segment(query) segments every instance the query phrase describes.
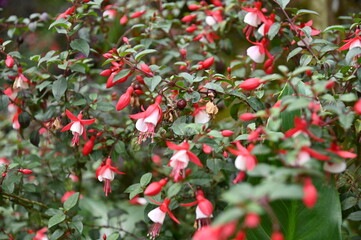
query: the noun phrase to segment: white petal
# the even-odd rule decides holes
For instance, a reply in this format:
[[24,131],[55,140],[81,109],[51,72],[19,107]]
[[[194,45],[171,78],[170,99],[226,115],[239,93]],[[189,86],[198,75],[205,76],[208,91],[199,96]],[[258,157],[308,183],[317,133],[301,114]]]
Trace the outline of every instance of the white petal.
[[[101,175],[102,178],[104,179],[108,179],[112,181],[114,178],[114,173],[111,169],[107,168],[106,169]],[[101,176],[98,176],[98,180],[99,178]]]
[[83,129],[84,131],[83,127],[79,121],[77,121],[73,123],[70,129],[73,133],[74,133],[74,132],[79,134],[80,135],[84,134],[83,133]]
[[141,131],[142,132],[146,132],[148,128],[146,125],[146,124],[143,118],[139,119],[138,119],[136,123],[136,126],[137,130]]
[[264,36],[265,34],[265,24],[263,23],[258,29],[257,31],[260,35]]
[[357,40],[352,42],[350,45],[349,50],[351,50],[353,48],[357,47],[361,47],[361,41],[357,39]]
[[332,163],[326,162],[324,165],[324,170],[331,173],[339,173],[343,172],[346,168],[346,164],[344,160],[343,162]]
[[200,110],[195,116],[195,123],[199,123],[204,124],[208,122],[209,122],[210,119],[209,114],[207,114],[205,110]]
[[196,208],[196,219],[206,218],[213,217],[213,214],[210,215],[212,216],[208,216],[203,213],[200,209],[198,205]]
[[155,126],[157,125],[159,118],[159,112],[158,110],[154,110],[149,116],[144,119],[144,122],[147,123],[151,123]]
[[187,167],[189,160],[189,156],[188,158],[187,151],[185,150],[178,150],[171,158],[170,165],[171,167],[175,167],[177,161],[179,165],[179,162],[184,164],[185,165],[184,168]]
[[142,197],[138,198],[137,199],[137,203],[141,205],[143,205],[147,204],[147,200],[144,198],[140,198]]
[[296,163],[298,166],[302,166],[307,162],[310,160],[310,156],[309,153],[302,151],[297,155]]
[[16,77],[14,82],[13,84],[13,88],[16,89],[18,88],[23,89],[27,89],[29,88],[28,83],[22,80],[21,77]]
[[252,46],[247,49],[247,54],[253,61],[257,63],[261,63],[263,62],[265,58],[265,54],[261,54],[259,50],[259,47],[257,46]]
[[216,19],[215,21],[214,17],[210,16],[208,16],[205,18],[205,23],[206,21],[207,25],[211,26],[215,24],[216,24]]
[[161,211],[159,207],[158,207],[154,209],[148,213],[148,217],[155,223],[158,223],[163,224],[166,214],[165,212]]
[[249,12],[245,15],[244,22],[254,27],[257,27],[260,23],[261,25],[261,20],[258,16],[257,13],[253,12]]
[[246,163],[246,158],[244,156],[240,155],[235,159],[235,166],[238,170],[242,171],[246,171],[247,170]]

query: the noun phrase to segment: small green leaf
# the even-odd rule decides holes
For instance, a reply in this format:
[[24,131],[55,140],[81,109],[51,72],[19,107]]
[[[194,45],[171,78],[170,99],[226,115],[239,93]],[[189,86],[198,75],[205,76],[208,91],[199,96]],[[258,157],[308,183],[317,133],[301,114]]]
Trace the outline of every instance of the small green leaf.
[[62,222],[66,219],[66,215],[63,213],[59,213],[61,214],[57,214],[51,217],[48,222],[48,228],[50,228]]
[[361,211],[357,211],[352,213],[346,218],[353,221],[361,221]]
[[191,83],[193,83],[193,81],[194,77],[188,73],[184,72],[183,72],[178,75],[183,78],[188,82]]
[[135,55],[135,59],[136,61],[140,61],[141,58],[147,55],[158,51],[154,50],[155,49],[147,49],[145,50],[144,50],[140,52]]
[[52,88],[52,92],[56,100],[59,101],[64,94],[67,89],[67,82],[65,78],[64,77],[60,77],[59,79],[53,82]]
[[0,111],[4,110],[8,106],[9,100],[8,96],[4,95],[3,94],[0,98]]
[[176,184],[171,185],[168,190],[167,192],[167,196],[168,198],[172,198],[174,196],[178,194],[182,187],[183,186],[179,183],[174,183]]
[[153,77],[146,77],[145,76],[144,81],[148,87],[149,87],[150,91],[154,91],[157,86],[162,80],[161,76],[155,76]]
[[279,22],[275,22],[274,25],[273,23],[269,30],[268,35],[271,41],[276,35],[277,35],[280,29],[281,25]]
[[118,233],[112,233],[108,238],[107,236],[107,240],[118,240],[120,236],[120,234]]
[[293,57],[295,56],[303,50],[301,47],[298,47],[296,48],[291,51],[287,57],[287,61],[288,61]]
[[56,240],[60,238],[64,235],[64,230],[58,229],[51,235],[50,240]]
[[222,87],[218,84],[214,83],[208,83],[203,87],[206,88],[211,89],[221,93],[224,93],[224,91]]
[[301,9],[297,11],[296,15],[311,14],[318,15],[320,14],[315,11],[310,10],[306,9]]
[[222,169],[223,165],[223,161],[221,159],[209,158],[211,159],[207,159],[207,167],[213,171],[215,173],[217,173]]
[[90,49],[88,42],[86,40],[79,38],[81,39],[76,39],[71,42],[70,45],[72,49],[82,52],[86,57],[89,55]]
[[347,64],[350,64],[353,58],[358,55],[361,54],[361,49],[360,47],[356,47],[354,48],[353,48],[347,52],[345,60]]
[[130,69],[124,69],[122,70],[114,76],[113,81],[113,82],[117,81],[122,78],[126,77],[131,71]]
[[141,177],[140,182],[141,187],[145,187],[151,180],[152,179],[152,175],[151,173],[147,173],[145,174]]
[[283,9],[286,8],[287,4],[291,1],[289,0],[276,0],[276,1]]
[[78,192],[77,192],[72,195],[64,202],[63,206],[66,211],[68,211],[76,205],[79,199],[79,197],[80,193]]

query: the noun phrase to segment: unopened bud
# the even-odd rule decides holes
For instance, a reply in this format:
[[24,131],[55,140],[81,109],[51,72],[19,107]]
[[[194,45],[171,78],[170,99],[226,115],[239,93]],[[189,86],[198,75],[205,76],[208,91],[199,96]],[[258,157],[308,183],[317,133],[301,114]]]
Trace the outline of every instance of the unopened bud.
[[32,174],[32,170],[28,169],[19,169],[18,171],[26,175],[28,175]]

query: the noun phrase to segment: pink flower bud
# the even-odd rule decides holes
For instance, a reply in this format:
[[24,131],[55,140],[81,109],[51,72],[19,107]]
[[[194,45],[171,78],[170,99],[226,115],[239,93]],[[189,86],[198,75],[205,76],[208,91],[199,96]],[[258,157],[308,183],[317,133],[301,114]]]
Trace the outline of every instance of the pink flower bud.
[[188,6],[189,10],[194,11],[199,9],[200,7],[201,9],[201,6],[196,4],[192,4]]
[[185,57],[187,53],[186,49],[180,49],[180,51],[181,55]]
[[212,152],[212,148],[208,145],[204,144],[202,144],[203,150],[204,153],[209,154]]
[[326,85],[325,88],[328,89],[332,89],[334,86],[336,82],[332,80],[329,80]]
[[103,234],[103,240],[107,240],[107,235],[105,234]]
[[252,113],[243,113],[239,118],[243,121],[250,121],[258,117],[254,114]]
[[271,240],[284,240],[283,234],[280,232],[273,232],[271,238]]
[[190,26],[186,28],[186,31],[189,33],[191,33],[197,30],[197,26],[193,24],[193,25]]
[[133,88],[131,85],[127,90],[126,93],[123,94],[119,99],[116,105],[116,110],[119,111],[123,109],[128,105],[129,105],[131,98],[131,94],[132,94],[134,89]]
[[250,78],[246,80],[239,85],[240,88],[247,91],[253,90],[259,87],[263,82],[261,79],[255,78]]
[[102,76],[108,76],[113,72],[109,69],[105,69],[107,70],[103,70],[100,74]]
[[120,19],[120,23],[121,25],[125,25],[128,21],[128,17],[125,15],[123,15]]
[[83,148],[82,154],[85,156],[91,153],[93,149],[96,136],[95,138],[95,136],[91,136],[91,137],[85,144]]
[[190,22],[196,18],[198,16],[194,14],[193,15],[189,15],[185,16],[180,20],[183,22]]
[[26,175],[28,175],[32,174],[32,170],[26,169],[19,169],[18,171]]
[[7,173],[2,173],[2,177],[6,177]]
[[122,39],[124,43],[128,44],[129,46],[130,42],[129,44],[129,39],[127,37],[123,37]]
[[317,201],[317,190],[312,183],[312,182],[311,178],[306,178],[304,182],[303,190],[304,192],[303,203],[309,208],[313,208]]
[[228,158],[229,155],[227,151],[224,151],[223,153],[223,157]]
[[142,10],[144,11],[139,11],[134,13],[129,17],[131,18],[138,18],[142,16],[144,13],[145,15],[146,10]]
[[221,133],[223,137],[228,137],[232,136],[234,132],[230,130],[224,130],[219,133]]
[[14,59],[8,54],[6,59],[5,62],[6,67],[11,68],[14,66]]
[[246,215],[244,223],[246,227],[250,228],[254,228],[258,227],[258,224],[259,226],[261,220],[259,215],[255,213],[250,213]]
[[162,187],[166,185],[168,181],[168,178],[164,178],[166,179],[162,179],[158,182],[154,182],[152,183],[145,189],[144,194],[148,196],[154,196],[161,192],[162,188]]
[[207,69],[213,65],[214,61],[214,57],[209,57],[211,58],[208,58],[202,62],[201,67],[202,65],[202,69]]
[[152,73],[152,72],[148,65],[143,63],[144,64],[140,64],[141,70],[147,73]]

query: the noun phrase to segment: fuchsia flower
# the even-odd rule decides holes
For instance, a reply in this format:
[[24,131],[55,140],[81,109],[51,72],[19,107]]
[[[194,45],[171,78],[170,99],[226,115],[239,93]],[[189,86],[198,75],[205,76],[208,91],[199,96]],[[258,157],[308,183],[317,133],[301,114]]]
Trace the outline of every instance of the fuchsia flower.
[[214,217],[212,216],[213,211],[213,206],[211,202],[207,199],[204,196],[204,194],[202,190],[198,189],[196,195],[196,201],[190,203],[180,204],[181,206],[188,207],[192,206],[197,205],[196,210],[196,220],[198,228],[199,229],[206,226],[210,225],[210,218]]
[[316,141],[320,142],[324,142],[324,140],[315,136],[312,132],[307,129],[307,124],[306,120],[301,118],[297,116],[296,118],[295,116],[294,123],[295,127],[289,130],[285,133],[285,138],[288,138],[293,136],[302,132],[304,133],[315,140]]
[[116,17],[117,13],[116,9],[113,9],[114,5],[108,5],[104,7],[105,11],[103,12],[103,16],[104,18],[108,18],[112,20]]
[[142,10],[144,11],[138,11],[133,13],[130,17],[131,18],[138,18],[145,14],[147,10]]
[[206,107],[207,106],[204,106],[200,107],[196,102],[193,106],[195,107],[195,111],[192,114],[193,117],[194,115],[194,119],[195,123],[199,123],[204,124],[209,122],[210,118],[209,114],[205,111]]
[[162,117],[162,110],[160,106],[160,104],[162,101],[162,95],[161,97],[160,95],[156,97],[155,103],[151,105],[144,111],[140,113],[129,115],[129,117],[133,119],[137,119],[136,126],[137,129],[141,132],[139,138],[138,143],[140,143],[145,139],[149,137],[151,137],[151,138],[153,142],[155,128],[157,124],[161,121]]
[[257,31],[260,35],[264,36],[268,34],[270,28],[275,22],[275,14],[273,13],[268,17],[269,18],[265,17],[265,20],[263,24],[259,27]]
[[175,182],[179,181],[182,177],[185,177],[185,173],[184,170],[188,165],[189,161],[191,161],[197,165],[201,167],[203,167],[202,163],[196,155],[190,151],[189,150],[190,146],[188,142],[186,141],[179,145],[177,145],[168,141],[166,143],[169,148],[176,151],[174,154],[171,158],[168,165],[172,167],[173,169],[171,173],[171,175],[174,179]]
[[82,119],[83,116],[81,111],[76,118],[70,111],[66,109],[66,114],[70,120],[74,121],[70,123],[64,127],[61,131],[61,132],[69,130],[72,131],[73,136],[74,134],[72,141],[72,146],[78,145],[80,137],[82,134],[85,141],[87,137],[86,136],[85,125],[89,125],[94,123],[95,121],[95,119],[86,119],[88,120]]
[[82,154],[85,156],[89,154],[93,151],[94,144],[96,137],[97,136],[91,136],[91,137],[85,144],[83,148]]
[[198,63],[199,66],[200,64],[200,67],[198,67],[198,70],[204,69],[208,69],[209,68],[213,65],[214,61],[214,57],[209,57],[211,58],[208,58],[205,60]]
[[159,206],[148,213],[148,216],[153,223],[147,236],[151,238],[151,239],[155,239],[159,234],[162,225],[166,216],[167,213],[171,219],[177,223],[180,224],[179,220],[176,218],[170,210],[169,207],[171,200],[167,198],[164,199],[163,203],[160,203],[150,198],[148,199]]
[[48,228],[45,227],[41,229],[36,232],[36,234],[32,240],[48,240],[48,238],[46,234],[44,233],[48,231]]
[[96,171],[96,177],[101,183],[104,179],[104,190],[105,196],[108,196],[108,193],[111,192],[111,188],[110,184],[112,180],[113,182],[114,177],[114,173],[122,174],[126,174],[117,170],[117,167],[111,166],[112,162],[110,157],[108,157],[105,162],[105,164],[103,161]]
[[310,178],[306,178],[304,182],[304,184],[303,188],[304,194],[303,201],[307,208],[313,208],[317,201],[317,190],[312,183],[312,179]]
[[343,46],[338,49],[338,51],[349,50],[350,50],[356,47],[361,47],[361,35],[358,34],[361,32],[361,30],[359,29],[357,29],[354,34],[356,36],[353,38],[342,41],[347,43],[343,45]]
[[55,19],[57,20],[61,18],[67,19],[69,15],[70,16],[73,15],[76,9],[76,8],[77,7],[73,6],[69,8],[64,12],[62,13]]
[[13,88],[14,89],[19,89],[17,88],[24,89],[28,89],[29,87],[29,83],[31,86],[31,83],[25,76],[22,72],[22,68],[19,67],[18,70],[18,75],[14,77],[10,77],[8,78],[14,79]]
[[240,171],[238,175],[234,181],[232,182],[237,183],[241,181],[242,181],[245,176],[245,172],[253,170],[257,163],[257,160],[255,156],[251,154],[251,152],[254,146],[253,144],[249,144],[247,148],[243,147],[239,141],[238,141],[236,142],[235,142],[237,149],[227,148],[228,151],[237,156],[236,160],[235,161],[235,167]]
[[248,213],[245,218],[244,223],[246,227],[250,228],[254,228],[258,227],[258,224],[259,226],[261,220],[260,216],[256,213],[251,213],[253,212],[249,213]]
[[262,39],[261,42],[254,42],[248,39],[247,37],[247,40],[253,44],[255,45],[250,47],[247,50],[247,56],[249,56],[254,62],[259,63],[263,63],[265,59],[266,55],[273,61],[274,57],[271,55],[266,46],[268,44],[268,40],[265,38]]
[[313,36],[318,35],[321,31],[318,30],[312,27],[313,21],[311,20],[306,23],[302,23],[298,26],[296,25],[294,30],[298,32],[301,38],[303,38],[303,41],[301,41],[301,40],[297,42],[297,45],[303,47],[304,47],[306,42],[306,44],[310,44],[311,43],[313,39],[310,37],[306,37],[308,36],[302,37],[306,34],[304,32],[299,29],[301,29],[305,27],[309,27],[311,28],[311,32],[310,35]]
[[254,27],[256,27],[261,24],[261,23],[266,21],[266,19],[262,11],[261,12],[262,3],[260,2],[254,2],[254,8],[247,8],[243,7],[242,9],[249,13],[245,14],[244,22]]
[[357,154],[353,153],[349,151],[341,150],[340,145],[339,147],[336,143],[332,143],[330,147],[331,148],[326,149],[326,150],[335,154],[341,157],[342,158],[352,158],[350,159],[357,157]]

